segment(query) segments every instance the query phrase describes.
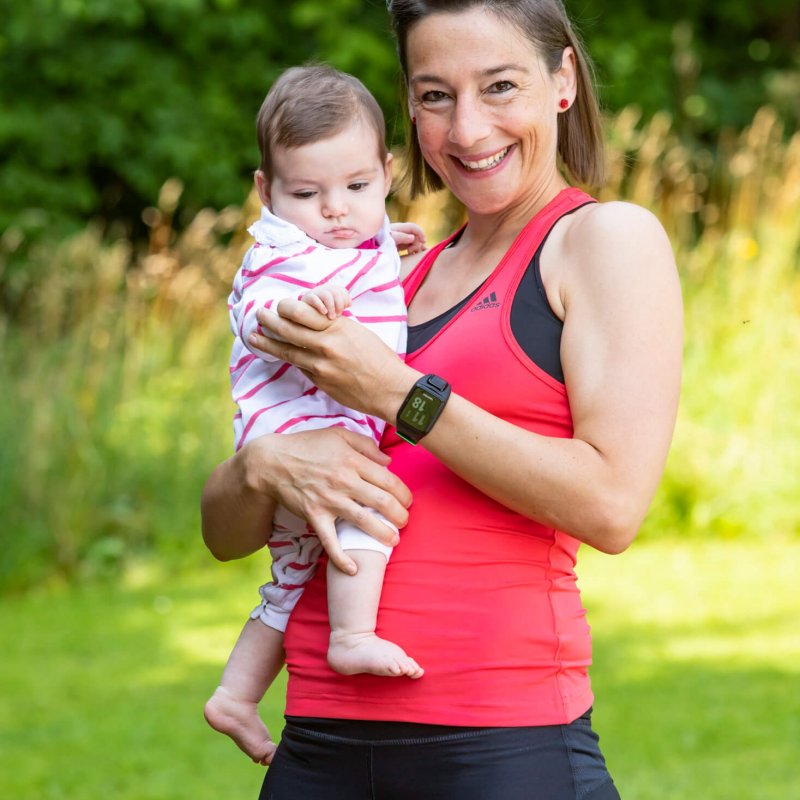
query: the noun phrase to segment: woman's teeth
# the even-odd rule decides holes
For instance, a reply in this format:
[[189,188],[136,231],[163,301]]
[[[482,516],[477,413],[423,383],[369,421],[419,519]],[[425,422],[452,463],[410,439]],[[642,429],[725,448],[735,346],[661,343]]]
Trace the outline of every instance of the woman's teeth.
[[468,161],[464,159],[458,159],[463,166],[472,171],[485,170],[493,167],[500,163],[511,148],[507,147],[493,156],[477,161]]

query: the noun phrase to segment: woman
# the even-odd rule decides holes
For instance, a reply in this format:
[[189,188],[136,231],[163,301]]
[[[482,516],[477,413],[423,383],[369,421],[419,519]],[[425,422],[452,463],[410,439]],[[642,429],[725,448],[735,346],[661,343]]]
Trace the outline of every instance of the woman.
[[471,2],[405,0],[389,4],[408,90],[412,192],[446,185],[466,207],[468,223],[457,235],[405,265],[409,307],[409,356],[404,364],[364,328],[343,318],[329,324],[300,304],[283,301],[278,314],[263,313],[260,324],[285,341],[260,336],[257,346],[306,370],[314,382],[342,403],[397,424],[404,438],[385,436],[382,453],[347,432],[325,431],[260,439],[217,468],[203,492],[204,537],[217,558],[235,558],[262,548],[276,501],[307,517],[337,566],[351,567],[335,540],[333,520],[341,515],[389,544],[395,536],[360,507],[371,506],[404,529],[386,574],[378,623],[380,634],[402,645],[426,670],[420,681],[334,674],[324,665],[328,638],[323,569],[319,571],[293,613],[285,639],[289,676],[286,728],[261,797],[502,799],[618,798],[591,727],[590,639],[573,569],[580,542],[612,554],[626,549],[638,530],[664,467],[678,402],[682,327],[680,294],[673,257],[663,229],[648,212],[624,203],[599,204],[566,182],[558,158],[579,182],[595,183],[601,174],[599,124],[587,60],[558,0]]

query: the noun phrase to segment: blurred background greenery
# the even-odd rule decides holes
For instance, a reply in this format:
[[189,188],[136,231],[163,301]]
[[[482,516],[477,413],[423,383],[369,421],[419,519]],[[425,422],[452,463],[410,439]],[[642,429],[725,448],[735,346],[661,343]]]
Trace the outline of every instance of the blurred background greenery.
[[[399,143],[399,80],[382,1],[300,0],[291,3],[206,0],[0,0],[0,432],[0,640],[15,644],[0,673],[10,701],[0,719],[0,787],[14,775],[12,796],[88,798],[112,791],[122,797],[216,797],[246,766],[205,731],[199,713],[265,566],[260,557],[223,568],[214,564],[199,542],[198,496],[205,477],[233,446],[226,364],[230,345],[225,300],[258,207],[249,190],[257,156],[253,118],[271,80],[286,66],[316,57],[359,75],[381,100],[395,144]],[[587,601],[597,641],[595,680],[607,705],[598,709],[626,798],[800,797],[797,779],[786,770],[799,735],[796,573],[800,568],[800,358],[800,8],[795,0],[689,2],[685,0],[575,0],[566,3],[596,59],[606,121],[609,180],[598,196],[629,199],[653,210],[665,224],[676,251],[686,302],[685,379],[674,445],[654,506],[631,553],[611,560],[587,554]],[[461,210],[443,193],[410,204],[400,188],[391,199],[391,216],[418,220],[434,242],[452,228]],[[758,784],[733,778],[745,751],[771,770]],[[67,740],[68,746],[57,776],[46,753]],[[217,791],[202,775],[210,759],[221,759]],[[149,699],[159,709],[143,729],[134,721]],[[663,729],[641,716],[650,701]],[[280,696],[267,711],[279,726]],[[183,617],[198,634],[176,632]]]

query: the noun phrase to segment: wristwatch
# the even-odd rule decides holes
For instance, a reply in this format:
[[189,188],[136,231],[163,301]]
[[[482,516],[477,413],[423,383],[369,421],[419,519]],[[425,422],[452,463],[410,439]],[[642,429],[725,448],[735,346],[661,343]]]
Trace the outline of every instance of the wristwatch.
[[451,388],[449,383],[439,376],[432,374],[428,374],[417,381],[408,394],[401,405],[397,415],[396,428],[398,436],[413,445],[417,444],[425,435],[429,433],[442,411],[451,393]]

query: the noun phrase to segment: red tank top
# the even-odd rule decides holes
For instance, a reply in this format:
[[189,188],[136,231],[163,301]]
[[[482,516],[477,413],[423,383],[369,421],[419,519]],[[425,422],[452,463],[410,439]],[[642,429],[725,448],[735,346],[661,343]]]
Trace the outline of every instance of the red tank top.
[[[324,567],[319,569],[293,611],[285,637],[288,671],[287,714],[296,716],[412,722],[472,726],[509,726],[565,724],[580,716],[593,702],[587,670],[591,660],[590,635],[574,574],[578,540],[507,509],[459,478],[425,449],[407,444],[388,428],[382,447],[392,458],[391,469],[410,487],[414,498],[409,521],[387,567],[378,618],[377,634],[401,645],[426,671],[421,679],[337,675],[327,665],[328,626]],[[571,437],[572,422],[565,386],[541,370],[524,353],[511,334],[509,315],[516,288],[538,245],[561,216],[591,199],[572,187],[563,191],[528,223],[478,293],[440,332],[407,359],[414,368],[446,377],[457,394],[517,426],[548,436]],[[406,300],[410,301],[446,241],[429,251],[406,280]]]

